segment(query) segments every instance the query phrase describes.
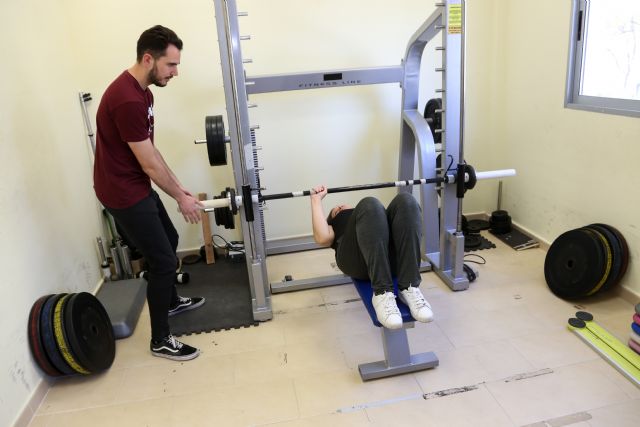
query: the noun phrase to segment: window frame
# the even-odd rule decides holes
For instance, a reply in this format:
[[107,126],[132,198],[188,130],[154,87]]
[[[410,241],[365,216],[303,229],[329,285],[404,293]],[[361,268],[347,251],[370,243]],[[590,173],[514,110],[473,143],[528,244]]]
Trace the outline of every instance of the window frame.
[[640,100],[586,96],[580,94],[580,85],[582,77],[582,62],[584,51],[584,35],[587,30],[585,24],[587,21],[589,11],[588,0],[573,0],[571,16],[569,54],[567,72],[565,99],[565,107],[575,109],[611,114],[638,117],[640,117]]

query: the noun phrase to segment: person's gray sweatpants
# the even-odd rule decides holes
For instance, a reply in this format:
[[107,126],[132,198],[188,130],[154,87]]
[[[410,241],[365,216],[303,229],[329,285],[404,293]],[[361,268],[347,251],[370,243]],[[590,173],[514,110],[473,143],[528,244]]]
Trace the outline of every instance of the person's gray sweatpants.
[[339,240],[336,255],[337,265],[345,274],[358,279],[371,281],[374,293],[393,291],[392,275],[397,277],[399,290],[405,289],[411,286],[418,286],[421,280],[419,269],[421,258],[420,244],[421,234],[421,212],[419,204],[411,194],[403,192],[395,196],[386,210],[379,200],[373,197],[366,197],[358,203],[348,221],[344,234]]

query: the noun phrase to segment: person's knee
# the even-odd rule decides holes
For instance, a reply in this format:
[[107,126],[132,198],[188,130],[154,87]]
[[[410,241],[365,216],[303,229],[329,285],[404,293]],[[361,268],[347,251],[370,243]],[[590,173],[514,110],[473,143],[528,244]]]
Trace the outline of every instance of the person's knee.
[[176,256],[165,255],[161,254],[154,254],[150,256],[145,258],[149,266],[150,272],[160,275],[170,275],[175,274],[176,269],[178,264],[178,260]]
[[406,192],[402,192],[395,196],[395,201],[397,202],[400,209],[419,212],[420,210],[420,205],[412,194]]
[[380,211],[384,212],[384,207],[378,199],[374,197],[369,196],[360,200],[356,207],[356,210],[361,211]]

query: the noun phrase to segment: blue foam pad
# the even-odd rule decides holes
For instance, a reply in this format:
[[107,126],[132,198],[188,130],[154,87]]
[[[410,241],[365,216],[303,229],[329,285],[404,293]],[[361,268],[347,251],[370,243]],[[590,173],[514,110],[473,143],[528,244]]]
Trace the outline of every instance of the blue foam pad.
[[[382,326],[378,320],[372,303],[373,291],[370,280],[368,281],[352,278],[354,284],[375,326],[382,327]],[[402,317],[403,323],[411,322],[415,322],[415,319],[411,316],[409,308],[399,299],[395,298]],[[394,294],[398,295],[397,279],[394,278]]]
[[631,324],[632,329],[636,334],[640,335],[640,325],[639,325],[634,322],[634,323]]

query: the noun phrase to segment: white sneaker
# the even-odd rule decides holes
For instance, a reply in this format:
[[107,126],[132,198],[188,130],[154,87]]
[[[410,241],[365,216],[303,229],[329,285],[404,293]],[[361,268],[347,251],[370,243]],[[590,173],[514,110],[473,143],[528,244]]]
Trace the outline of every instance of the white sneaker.
[[411,286],[405,290],[399,292],[399,299],[409,307],[411,314],[415,320],[422,322],[431,322],[434,316],[430,305],[423,296],[419,288]]
[[374,295],[372,299],[372,303],[376,313],[379,322],[385,327],[389,329],[398,329],[402,327],[402,318],[395,300],[395,295],[391,292],[385,292],[384,294]]

